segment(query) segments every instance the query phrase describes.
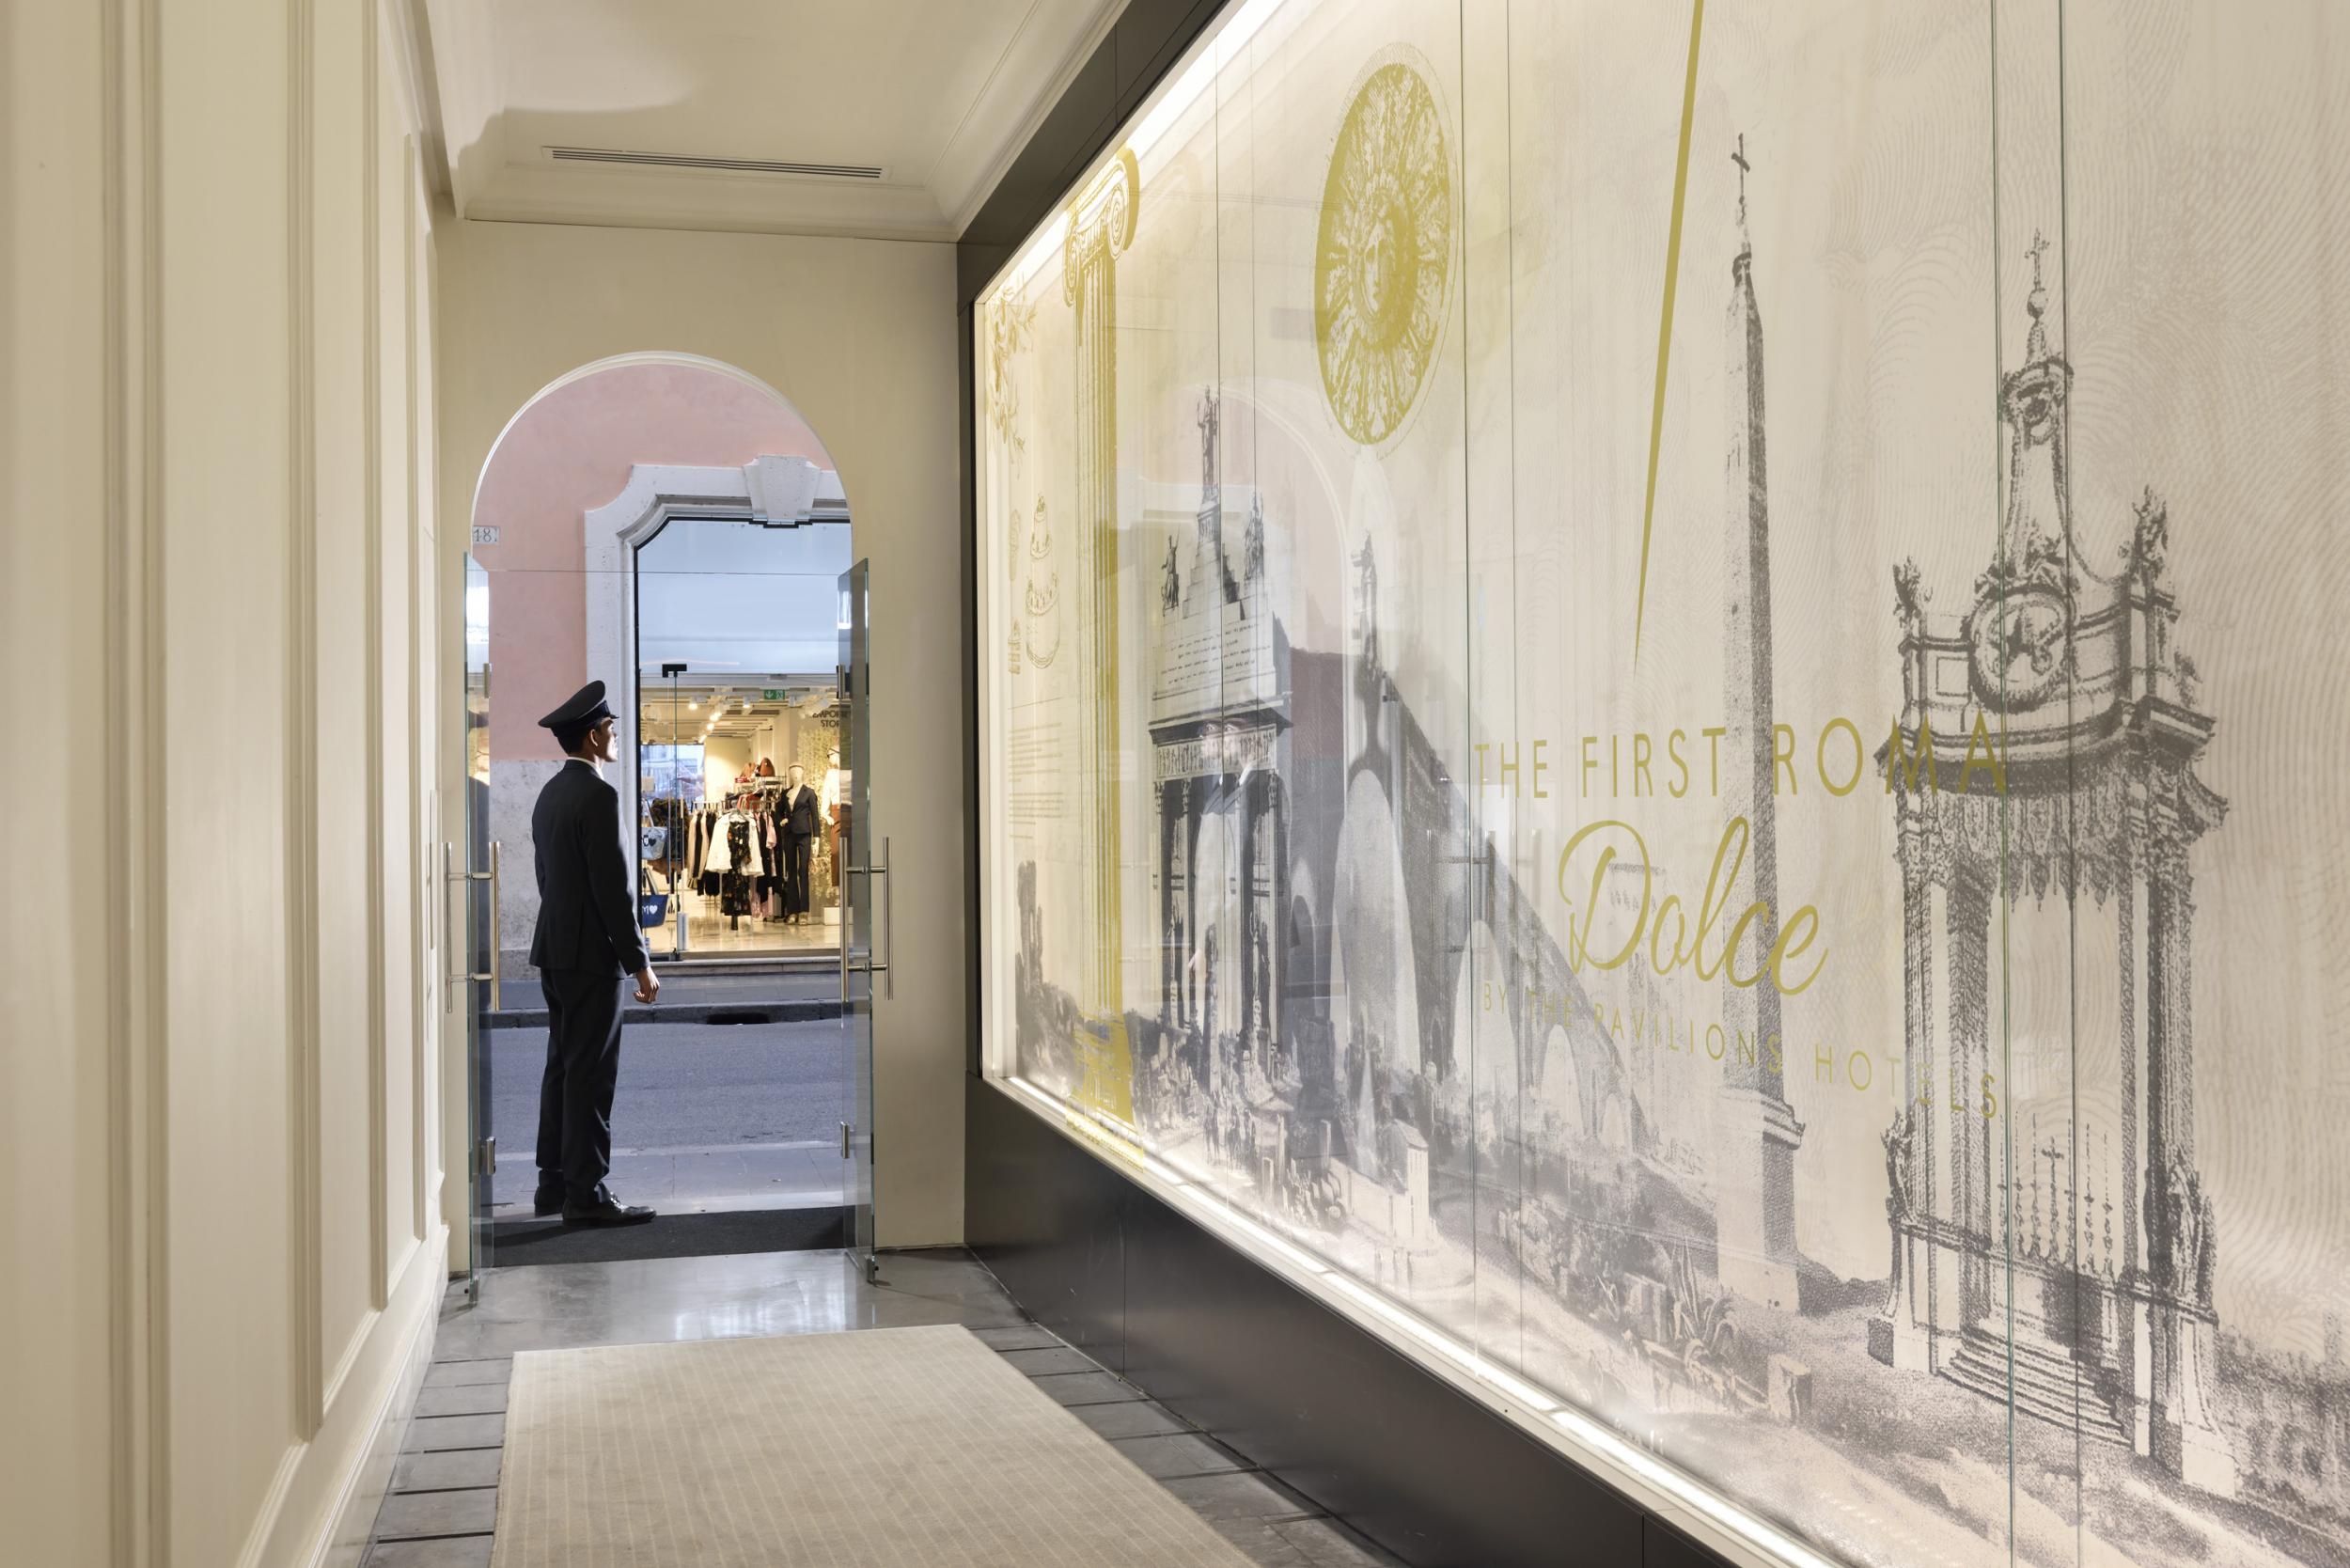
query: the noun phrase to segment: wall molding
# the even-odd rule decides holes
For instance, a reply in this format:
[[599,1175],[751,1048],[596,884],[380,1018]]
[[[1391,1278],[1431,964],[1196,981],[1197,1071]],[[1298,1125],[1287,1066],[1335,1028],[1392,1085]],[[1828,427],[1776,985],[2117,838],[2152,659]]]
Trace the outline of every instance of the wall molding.
[[383,1312],[383,1308],[371,1306],[361,1313],[350,1337],[326,1370],[321,1388],[321,1404],[325,1412],[332,1412],[340,1399],[345,1386]]
[[1095,54],[1109,39],[1126,9],[1126,0],[1103,5],[1077,41],[1070,46],[1017,130],[990,161],[978,180],[948,216],[949,227],[958,240],[986,206],[1020,154],[1026,149]]
[[392,41],[394,61],[402,89],[403,119],[421,147],[417,165],[431,194],[446,199],[450,196],[451,186],[426,0],[381,0],[380,15]]
[[366,921],[368,1011],[368,1301],[378,1312],[386,1305],[389,1291],[387,1074],[385,897],[384,657],[382,397],[381,392],[381,188],[378,14],[374,0],[354,0],[363,16],[360,29],[362,205],[361,417],[363,424],[363,549],[366,818]]
[[412,133],[401,137],[401,160],[403,435],[407,480],[402,557],[406,604],[408,799],[413,896],[409,933],[413,1016],[410,1041],[413,1123],[411,1233],[418,1239],[429,1235],[428,1178],[431,1146],[427,1064],[437,1032],[435,964],[442,961],[435,922],[441,887],[437,873],[433,779],[425,769],[424,705],[430,696],[423,676],[427,665],[422,590],[421,506],[429,485],[419,464],[418,264],[417,212],[419,181],[417,135]]
[[321,1087],[316,1059],[321,1023],[318,933],[317,676],[315,321],[314,139],[312,0],[287,0],[287,157],[286,177],[288,443],[284,778],[286,896],[289,1271],[293,1432],[298,1443],[314,1436],[324,1419],[320,1160]]
[[106,1001],[110,1341],[111,1560],[118,1568],[163,1568],[168,1561],[169,1388],[166,1122],[163,1113],[166,1039],[160,1013],[166,972],[157,913],[168,908],[162,770],[129,767],[154,732],[164,692],[161,503],[160,138],[159,0],[110,0],[101,12],[103,265],[105,613],[107,792],[110,817],[121,826],[105,843],[106,917],[121,980]]

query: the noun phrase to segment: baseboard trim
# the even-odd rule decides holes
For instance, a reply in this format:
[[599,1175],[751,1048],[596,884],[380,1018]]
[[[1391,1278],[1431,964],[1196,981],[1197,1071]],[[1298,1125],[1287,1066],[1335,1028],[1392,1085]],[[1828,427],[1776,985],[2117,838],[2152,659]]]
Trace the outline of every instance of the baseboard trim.
[[363,1555],[377,1508],[387,1489],[391,1466],[431,1356],[446,1278],[447,1235],[445,1226],[410,1251],[384,1308],[352,1357],[341,1397],[329,1405],[317,1436],[288,1448],[237,1561],[241,1568],[354,1568]]
[[366,1554],[372,1529],[432,1356],[437,1334],[440,1301],[446,1276],[446,1235],[445,1229],[413,1249],[389,1297],[392,1304],[401,1303],[414,1289],[424,1308],[414,1314],[386,1385],[372,1412],[356,1464],[350,1466],[328,1514],[325,1528],[301,1560],[305,1568],[358,1568]]

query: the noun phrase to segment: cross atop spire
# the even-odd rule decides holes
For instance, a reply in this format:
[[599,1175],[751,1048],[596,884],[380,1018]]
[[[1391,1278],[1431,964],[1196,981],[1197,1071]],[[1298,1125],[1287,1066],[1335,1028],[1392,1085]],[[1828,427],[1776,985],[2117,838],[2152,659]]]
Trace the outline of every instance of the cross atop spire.
[[1739,169],[1739,213],[1742,223],[1746,212],[1746,178],[1751,166],[1744,152],[1744,137],[1741,132],[1737,137],[1735,149],[1731,156],[1732,162]]
[[2032,265],[2031,287],[2025,305],[2031,323],[2028,333],[2027,360],[2035,361],[2047,357],[2048,352],[2043,321],[2048,303],[2043,270],[2043,258],[2050,247],[2043,232],[2036,228],[2032,244],[2026,249]]

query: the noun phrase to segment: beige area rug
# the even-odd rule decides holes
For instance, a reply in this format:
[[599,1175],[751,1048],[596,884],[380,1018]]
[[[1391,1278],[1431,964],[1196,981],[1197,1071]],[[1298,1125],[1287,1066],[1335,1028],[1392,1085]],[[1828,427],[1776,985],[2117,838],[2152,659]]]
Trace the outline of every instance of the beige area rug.
[[514,1360],[492,1568],[1246,1568],[1248,1559],[1011,1366],[960,1326],[937,1326],[520,1354]]

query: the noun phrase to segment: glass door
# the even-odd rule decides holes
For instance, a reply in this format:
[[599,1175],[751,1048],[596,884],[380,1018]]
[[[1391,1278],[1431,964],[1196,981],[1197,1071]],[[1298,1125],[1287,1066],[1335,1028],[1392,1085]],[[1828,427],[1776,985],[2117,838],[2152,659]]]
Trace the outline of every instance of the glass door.
[[481,1273],[492,1265],[495,1141],[492,1127],[492,1017],[500,1006],[498,912],[499,874],[498,843],[491,838],[489,577],[484,568],[468,554],[465,559],[462,626],[464,686],[461,744],[463,761],[462,861],[446,871],[460,891],[461,929],[453,947],[462,955],[462,967],[451,981],[460,987],[466,1043],[468,1109],[469,1245],[466,1279],[469,1299],[478,1300]]
[[888,840],[876,836],[870,804],[870,696],[868,625],[870,562],[859,560],[839,577],[839,652],[837,671],[843,778],[834,832],[841,902],[840,975],[847,1115],[841,1129],[844,1199],[851,1211],[850,1244],[870,1279],[877,1276],[878,1262],[874,1248],[873,1115],[874,1003],[890,993]]

